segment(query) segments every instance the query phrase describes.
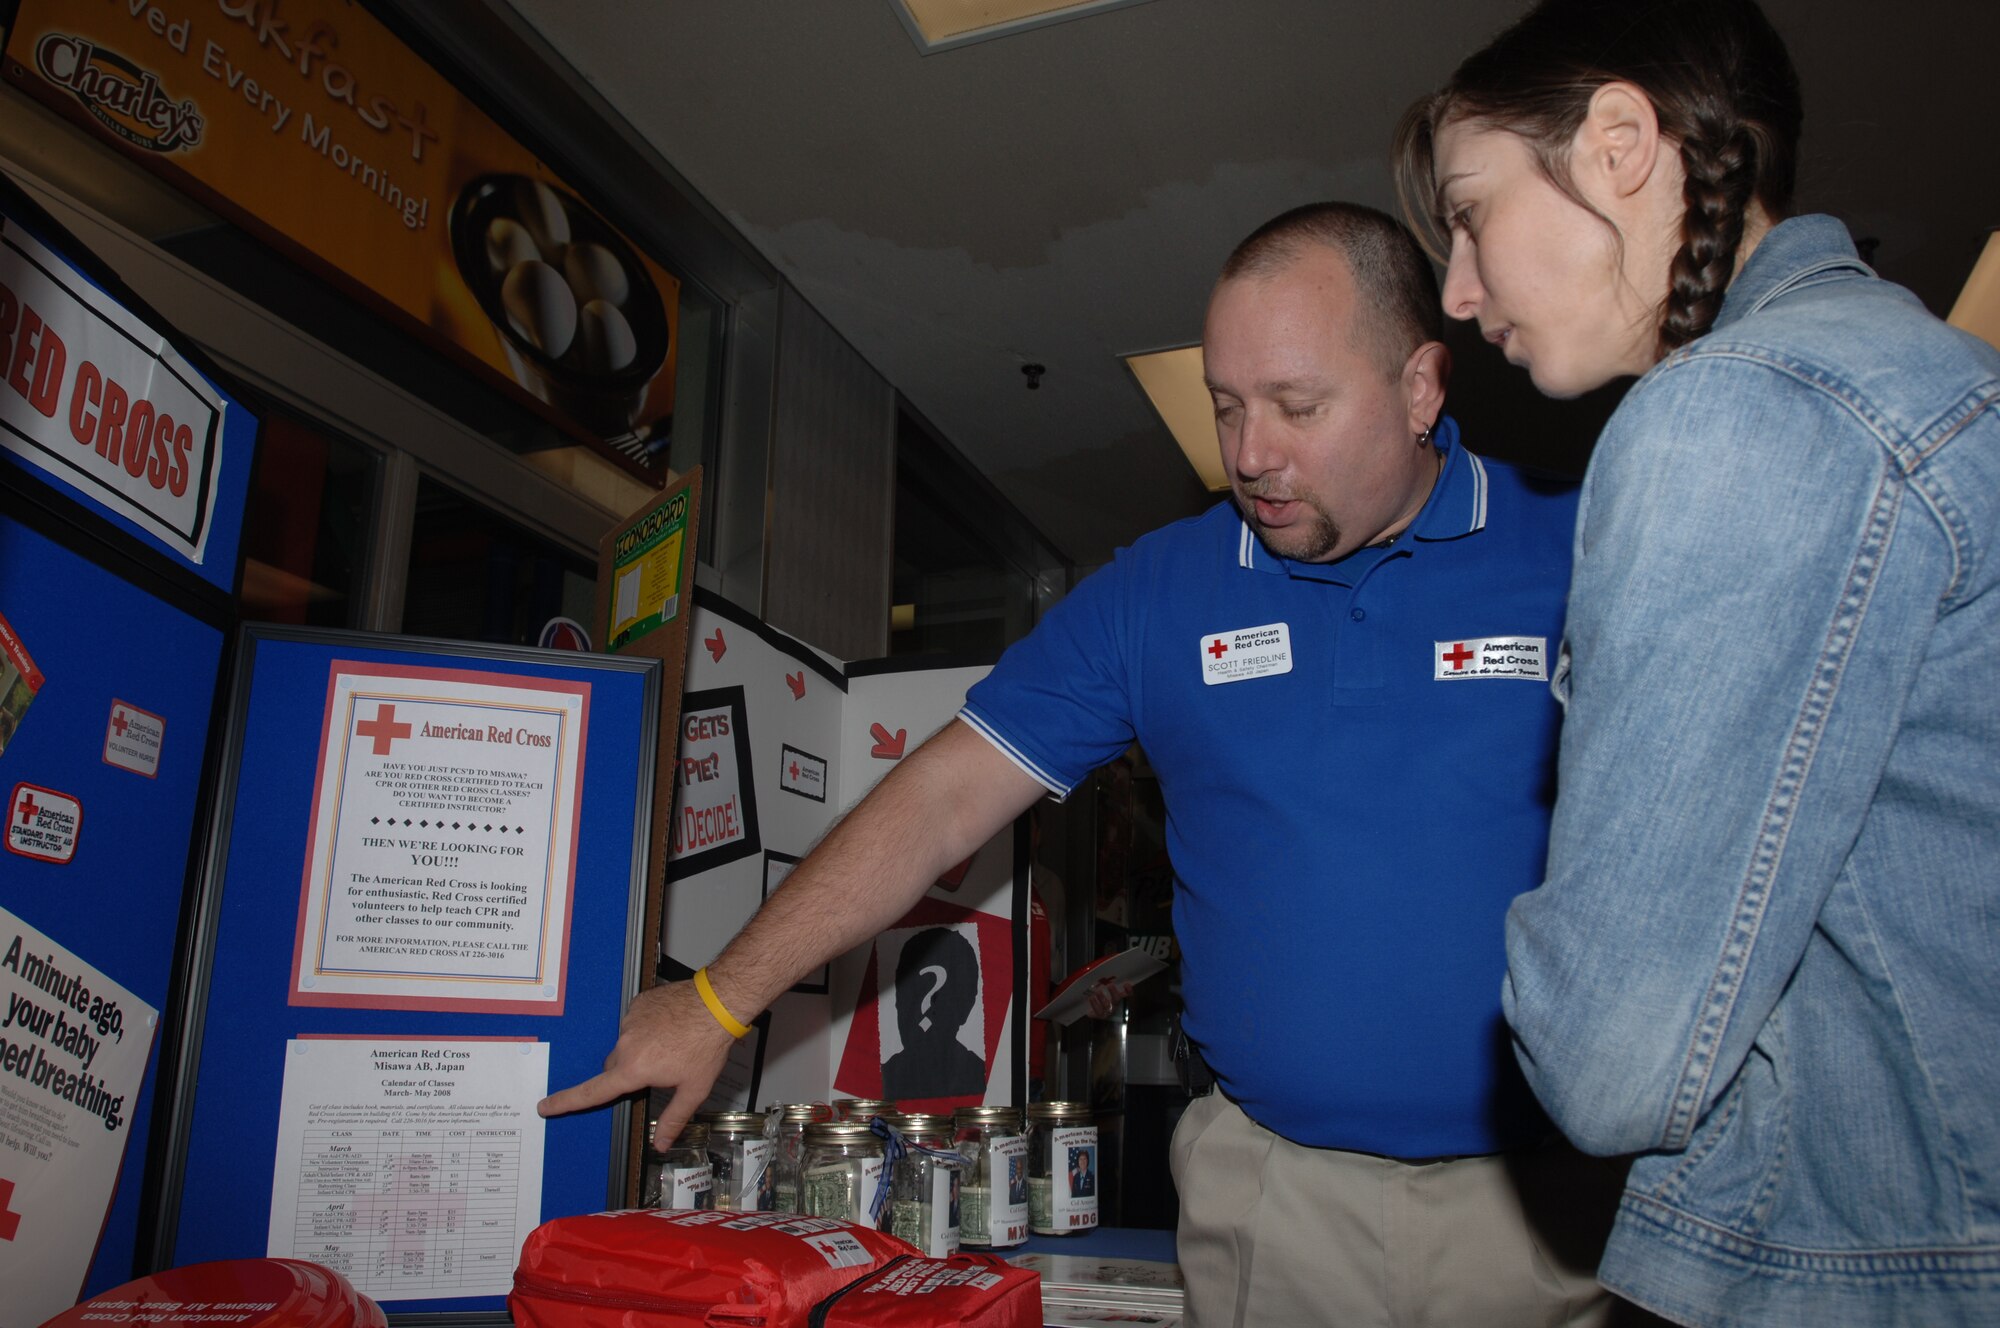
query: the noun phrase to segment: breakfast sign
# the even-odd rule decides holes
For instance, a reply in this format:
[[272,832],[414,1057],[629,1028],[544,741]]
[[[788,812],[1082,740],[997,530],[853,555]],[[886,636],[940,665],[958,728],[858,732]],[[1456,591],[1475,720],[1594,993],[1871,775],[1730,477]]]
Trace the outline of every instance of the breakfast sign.
[[362,8],[339,0],[23,0],[5,49],[4,75],[77,123],[491,377],[572,433],[600,440],[642,475],[672,414],[679,284]]

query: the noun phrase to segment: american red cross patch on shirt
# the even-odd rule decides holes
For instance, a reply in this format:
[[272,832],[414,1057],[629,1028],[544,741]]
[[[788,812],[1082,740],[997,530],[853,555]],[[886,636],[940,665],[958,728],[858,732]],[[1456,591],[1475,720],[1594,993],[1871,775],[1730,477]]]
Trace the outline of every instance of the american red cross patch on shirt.
[[1547,638],[1542,636],[1495,636],[1434,642],[1434,680],[1453,680],[1477,678],[1508,678],[1546,681],[1548,674]]

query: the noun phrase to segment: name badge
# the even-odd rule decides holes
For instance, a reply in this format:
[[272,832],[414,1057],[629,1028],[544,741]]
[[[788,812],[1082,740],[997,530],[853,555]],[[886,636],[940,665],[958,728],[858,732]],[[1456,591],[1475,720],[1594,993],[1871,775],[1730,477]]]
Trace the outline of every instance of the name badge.
[[1206,685],[1215,685],[1292,672],[1293,663],[1288,624],[1280,622],[1204,635],[1199,642],[1203,680]]
[[1548,676],[1548,654],[1546,638],[1539,636],[1497,636],[1436,642],[1434,649],[1434,680],[1444,680],[1509,678],[1546,681]]

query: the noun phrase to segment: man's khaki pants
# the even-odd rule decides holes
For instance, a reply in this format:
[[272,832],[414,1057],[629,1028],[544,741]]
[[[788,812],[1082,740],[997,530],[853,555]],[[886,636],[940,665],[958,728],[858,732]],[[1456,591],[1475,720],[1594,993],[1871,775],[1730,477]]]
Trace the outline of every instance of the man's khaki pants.
[[1218,1091],[1191,1104],[1173,1137],[1171,1163],[1180,1198],[1178,1256],[1187,1285],[1190,1328],[1559,1328],[1659,1323],[1599,1288],[1594,1275],[1623,1184],[1625,1163],[1589,1158],[1561,1143],[1530,1152],[1419,1163],[1294,1144],[1252,1122]]

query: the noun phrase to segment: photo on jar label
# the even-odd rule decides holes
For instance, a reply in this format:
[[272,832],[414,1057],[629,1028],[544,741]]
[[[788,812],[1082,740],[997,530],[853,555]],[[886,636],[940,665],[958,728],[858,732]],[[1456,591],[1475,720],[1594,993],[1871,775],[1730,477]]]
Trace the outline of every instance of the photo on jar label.
[[1074,1197],[1090,1197],[1096,1194],[1095,1145],[1082,1146],[1072,1146],[1068,1148],[1069,1193]]

